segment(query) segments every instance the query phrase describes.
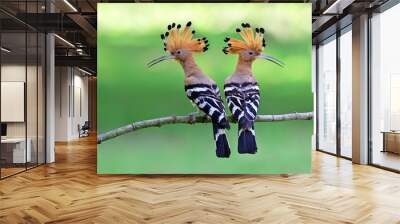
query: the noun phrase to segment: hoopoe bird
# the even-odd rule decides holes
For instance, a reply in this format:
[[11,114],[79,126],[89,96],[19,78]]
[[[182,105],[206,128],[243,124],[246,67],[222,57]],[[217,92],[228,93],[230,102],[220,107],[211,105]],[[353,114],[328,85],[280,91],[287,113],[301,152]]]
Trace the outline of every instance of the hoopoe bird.
[[[225,130],[230,128],[228,120],[226,116],[224,105],[220,93],[219,89],[214,81],[205,74],[203,72],[196,63],[193,54],[206,52],[209,46],[207,38],[194,38],[195,31],[191,29],[192,22],[189,21],[184,28],[180,24],[176,25],[175,22],[168,26],[168,31],[160,35],[164,45],[164,49],[168,54],[160,57],[149,62],[148,65],[150,67],[162,61],[174,59],[182,66],[184,73],[184,87],[186,95],[193,104],[200,110],[210,117],[212,121],[214,138],[216,145],[216,153],[217,157],[224,157],[226,158],[230,156],[230,149]],[[193,117],[196,113],[192,113]]]
[[224,81],[224,90],[228,105],[229,108],[233,116],[238,122],[238,153],[244,153],[255,154],[257,151],[257,145],[255,136],[254,123],[257,113],[260,101],[260,96],[258,83],[252,72],[252,64],[257,59],[265,59],[281,66],[283,66],[282,62],[275,58],[266,54],[261,53],[266,45],[265,43],[264,34],[265,30],[262,28],[255,28],[255,34],[249,23],[242,23],[242,29],[238,28],[235,30],[243,40],[226,37],[224,41],[227,42],[227,46],[222,49],[225,54],[238,54],[238,59],[235,72]]

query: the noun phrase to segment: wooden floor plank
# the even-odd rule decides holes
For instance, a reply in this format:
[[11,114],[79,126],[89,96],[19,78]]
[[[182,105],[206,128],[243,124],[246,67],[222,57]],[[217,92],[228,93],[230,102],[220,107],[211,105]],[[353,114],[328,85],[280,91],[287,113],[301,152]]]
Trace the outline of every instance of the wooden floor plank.
[[353,165],[351,162],[318,152],[313,152],[313,169],[311,174],[282,176],[276,175],[96,175],[96,141],[95,137],[91,137],[66,144],[56,144],[56,163],[43,166],[0,181],[0,223],[153,223],[400,223],[400,175],[369,166]]

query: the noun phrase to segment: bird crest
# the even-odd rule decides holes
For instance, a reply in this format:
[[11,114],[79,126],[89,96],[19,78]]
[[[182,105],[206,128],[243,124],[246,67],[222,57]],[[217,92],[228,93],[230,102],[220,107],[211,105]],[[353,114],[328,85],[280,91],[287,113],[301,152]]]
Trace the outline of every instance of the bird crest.
[[209,46],[208,41],[206,37],[198,38],[194,38],[195,30],[191,30],[192,23],[189,21],[184,28],[179,24],[176,25],[175,23],[169,24],[167,27],[168,30],[165,33],[161,34],[161,38],[164,44],[164,51],[167,51],[171,53],[179,49],[184,49],[188,50],[192,52],[203,52],[207,51]]
[[242,51],[245,50],[253,50],[257,52],[261,52],[265,46],[264,32],[265,32],[264,28],[255,28],[255,35],[249,23],[241,23],[242,29],[238,28],[237,27],[236,32],[241,36],[242,40],[239,39],[226,37],[224,41],[229,45],[223,48],[223,52],[226,54],[230,53],[231,54],[237,54]]

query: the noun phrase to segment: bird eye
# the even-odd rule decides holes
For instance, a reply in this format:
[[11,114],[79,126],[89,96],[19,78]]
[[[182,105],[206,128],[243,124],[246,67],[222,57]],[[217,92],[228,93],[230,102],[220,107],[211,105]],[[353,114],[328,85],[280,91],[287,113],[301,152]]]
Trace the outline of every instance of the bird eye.
[[182,52],[178,51],[177,50],[177,54],[180,54]]
[[253,52],[249,52],[250,55],[253,55]]

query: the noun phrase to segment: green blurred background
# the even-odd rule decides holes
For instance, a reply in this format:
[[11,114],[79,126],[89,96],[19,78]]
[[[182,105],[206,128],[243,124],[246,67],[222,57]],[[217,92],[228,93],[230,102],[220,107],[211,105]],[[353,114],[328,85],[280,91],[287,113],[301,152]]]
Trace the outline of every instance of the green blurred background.
[[[211,44],[208,52],[194,56],[200,66],[222,89],[224,78],[233,72],[237,59],[236,55],[224,55],[221,50],[226,45],[223,41],[226,36],[236,36],[234,30],[243,22],[248,22],[252,25],[266,28],[267,48],[263,51],[285,62],[286,66],[282,68],[266,61],[256,61],[254,65],[254,73],[259,83],[261,91],[261,102],[259,114],[276,114],[296,112],[307,112],[313,110],[311,86],[311,4],[265,4],[261,3],[199,4],[147,4],[98,4],[98,132],[101,133],[136,121],[171,115],[185,115],[195,111],[185,95],[183,83],[183,72],[179,64],[173,61],[163,62],[149,69],[145,64],[154,58],[165,54],[159,34],[166,32],[166,26],[172,22],[183,24],[191,20],[197,36],[207,36]],[[158,128],[149,128],[127,134],[102,143],[98,147],[98,173],[163,174],[227,173],[231,174],[248,173],[255,174],[278,173],[302,173],[310,171],[311,161],[311,149],[312,121],[287,121],[283,122],[256,123],[258,153],[254,155],[237,154],[237,126],[233,125],[228,134],[232,151],[230,159],[220,159],[215,156],[215,146],[212,135],[212,128],[211,124],[181,125],[171,125]]]

